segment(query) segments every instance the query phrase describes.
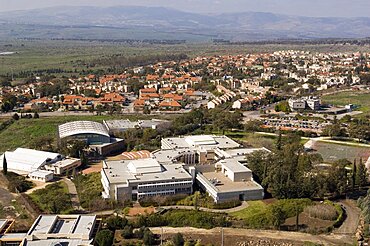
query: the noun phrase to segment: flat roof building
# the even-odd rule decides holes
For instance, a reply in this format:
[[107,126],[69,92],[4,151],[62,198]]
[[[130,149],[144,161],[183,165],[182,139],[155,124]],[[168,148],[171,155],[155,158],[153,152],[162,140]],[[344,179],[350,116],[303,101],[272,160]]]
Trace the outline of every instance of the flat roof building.
[[147,197],[159,195],[192,194],[193,179],[191,175],[184,169],[182,164],[162,165],[157,160],[150,158],[146,159],[115,161],[105,161],[101,173],[102,177],[101,181],[104,189],[103,193],[103,197],[121,201],[128,200],[138,200]]
[[97,219],[95,215],[40,215],[35,221],[27,233],[23,243],[24,246],[38,246],[61,245],[81,246],[84,245],[93,245],[93,239],[100,226],[100,220]]

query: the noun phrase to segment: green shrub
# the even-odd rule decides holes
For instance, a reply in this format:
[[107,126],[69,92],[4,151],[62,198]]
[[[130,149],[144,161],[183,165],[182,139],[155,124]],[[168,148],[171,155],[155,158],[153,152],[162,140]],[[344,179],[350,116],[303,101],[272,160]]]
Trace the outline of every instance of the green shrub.
[[14,192],[12,193],[18,192],[22,193],[32,188],[35,185],[30,181],[26,180],[26,178],[13,172],[8,172],[6,175],[7,178],[9,182],[8,187],[9,191]]
[[192,227],[210,229],[216,227],[229,227],[231,222],[227,221],[227,216],[223,214],[217,213],[212,213],[194,210],[171,210],[163,215],[169,226],[176,227],[183,227],[188,226]]
[[30,194],[32,201],[44,212],[52,213],[56,214],[61,213],[69,213],[72,209],[72,204],[68,190],[66,186],[63,182],[57,182],[47,185],[45,188],[37,190]]
[[197,205],[197,207],[201,207],[213,209],[224,209],[233,208],[241,205],[242,202],[239,200],[234,200],[221,203],[215,203],[214,201],[208,194],[204,193],[203,194],[198,191],[192,195],[188,196],[183,199],[178,201],[177,205],[189,206],[193,206]]

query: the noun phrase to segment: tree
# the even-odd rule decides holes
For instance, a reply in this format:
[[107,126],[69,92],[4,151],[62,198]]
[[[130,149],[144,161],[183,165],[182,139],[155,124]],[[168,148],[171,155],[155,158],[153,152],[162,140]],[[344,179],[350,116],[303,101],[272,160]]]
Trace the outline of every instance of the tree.
[[352,190],[354,190],[356,183],[357,168],[356,159],[355,159],[353,164],[352,167],[352,171],[351,180]]
[[112,216],[108,218],[106,222],[107,224],[108,229],[112,231],[118,230],[121,229],[125,229],[123,228],[127,225],[127,221],[128,222],[126,218],[123,218],[119,216]]
[[95,244],[98,246],[109,246],[113,245],[113,238],[114,240],[113,232],[110,232],[112,231],[105,229],[107,230],[103,230],[99,232],[98,232],[95,238]]
[[276,143],[276,148],[277,150],[281,150],[282,146],[282,135],[281,131],[279,131],[278,136]]
[[174,235],[172,240],[174,244],[174,246],[183,246],[185,241],[182,234],[180,233],[178,233]]
[[129,239],[133,237],[133,227],[131,225],[127,225],[123,228],[122,233],[122,237],[126,239]]
[[18,121],[20,117],[19,116],[16,112],[12,117],[13,119],[17,121],[17,119]]
[[355,180],[356,178],[356,184],[358,184],[360,188],[364,187],[367,183],[368,181],[367,174],[367,170],[365,166],[362,161],[362,159],[360,159],[360,161],[356,170],[356,175]]
[[3,171],[4,175],[7,175],[8,171],[7,170],[7,166],[8,168],[6,157],[4,152],[3,157]]
[[280,206],[276,205],[272,205],[271,213],[272,211],[271,217],[272,215],[271,220],[272,224],[275,228],[280,230],[281,225],[285,222],[286,216],[284,212]]
[[146,228],[143,235],[143,241],[144,245],[149,246],[154,245],[155,241],[155,239],[153,233],[147,228]]

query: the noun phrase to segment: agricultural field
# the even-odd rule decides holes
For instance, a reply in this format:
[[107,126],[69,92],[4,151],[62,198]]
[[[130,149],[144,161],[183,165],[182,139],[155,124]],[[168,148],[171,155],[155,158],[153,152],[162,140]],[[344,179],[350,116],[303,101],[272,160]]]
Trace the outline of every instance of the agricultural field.
[[322,96],[322,99],[323,103],[327,104],[331,104],[337,106],[344,106],[348,104],[353,104],[359,107],[358,110],[362,111],[366,113],[370,112],[370,93],[346,91],[347,92],[340,92],[335,94]]
[[90,69],[96,71],[103,69],[107,69],[115,64],[109,64],[91,67],[87,64],[97,59],[117,56],[128,57],[174,54],[185,54],[191,57],[195,56],[222,55],[229,54],[233,55],[238,54],[269,52],[291,49],[324,52],[328,52],[333,50],[352,51],[358,51],[363,47],[355,46],[339,46],[323,44],[324,45],[306,45],[292,44],[288,45],[280,44],[256,44],[234,45],[223,45],[204,42],[197,42],[174,45],[166,45],[137,43],[129,44],[121,42],[104,42],[97,39],[96,41],[90,40],[83,41],[73,40],[0,40],[0,50],[5,52],[16,52],[12,55],[0,56],[0,75],[8,75],[26,71],[33,71],[49,69],[61,69],[69,71],[73,74],[77,74]]
[[341,159],[346,159],[352,162],[353,162],[353,160],[357,158],[357,159],[362,158],[365,163],[368,157],[369,159],[370,153],[370,148],[345,145],[340,144],[328,143],[318,141],[314,144],[313,149],[323,157],[325,163],[326,162],[332,163],[334,162]]

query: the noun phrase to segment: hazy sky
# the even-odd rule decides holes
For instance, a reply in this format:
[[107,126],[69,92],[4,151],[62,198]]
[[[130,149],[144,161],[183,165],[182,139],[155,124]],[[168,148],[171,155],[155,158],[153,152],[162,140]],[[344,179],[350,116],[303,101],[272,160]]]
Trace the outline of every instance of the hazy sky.
[[270,12],[295,15],[310,16],[321,16],[366,17],[370,17],[370,0],[0,0],[0,11],[19,10],[65,5],[104,6],[127,5],[152,6],[160,6],[179,9],[184,11],[193,12],[210,13],[233,12],[256,11]]

